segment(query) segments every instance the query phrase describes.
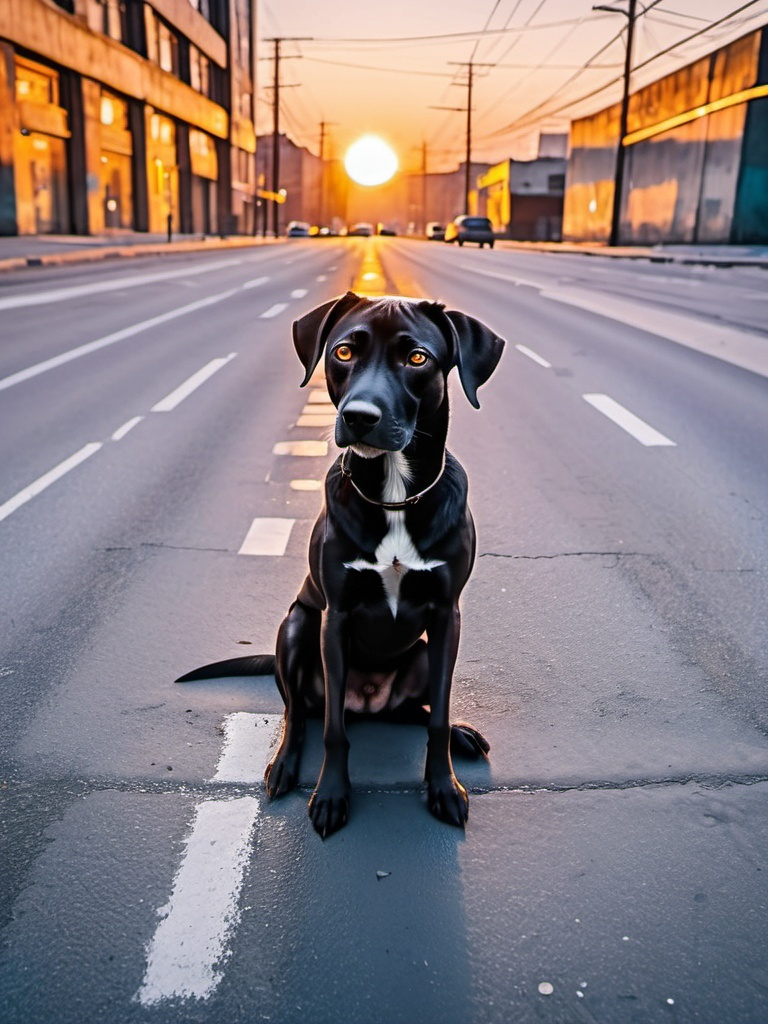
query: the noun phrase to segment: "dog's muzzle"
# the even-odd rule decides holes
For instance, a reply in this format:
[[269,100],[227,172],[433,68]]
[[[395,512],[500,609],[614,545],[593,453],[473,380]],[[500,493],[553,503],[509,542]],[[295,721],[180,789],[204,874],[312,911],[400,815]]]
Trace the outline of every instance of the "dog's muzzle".
[[363,440],[365,436],[377,427],[381,420],[382,416],[381,410],[370,402],[358,400],[348,402],[340,412],[341,419],[355,440]]

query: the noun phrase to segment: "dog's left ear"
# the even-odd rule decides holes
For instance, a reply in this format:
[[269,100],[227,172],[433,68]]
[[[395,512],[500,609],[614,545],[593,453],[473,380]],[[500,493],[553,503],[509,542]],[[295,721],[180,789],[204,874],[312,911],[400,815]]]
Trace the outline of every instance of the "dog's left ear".
[[499,362],[505,342],[483,323],[459,311],[443,310],[454,336],[455,350],[455,363],[464,392],[475,409],[480,407],[477,395],[477,389],[488,380]]
[[292,334],[295,348],[299,358],[306,371],[301,387],[308,383],[319,360],[326,340],[331,329],[343,315],[361,301],[361,297],[350,291],[343,296],[318,306],[292,324]]

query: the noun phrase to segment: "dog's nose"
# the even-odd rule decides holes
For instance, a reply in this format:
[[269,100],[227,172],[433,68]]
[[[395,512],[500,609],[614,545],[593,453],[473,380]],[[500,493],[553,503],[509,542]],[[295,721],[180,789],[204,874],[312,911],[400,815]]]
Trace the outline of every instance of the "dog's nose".
[[362,438],[368,433],[380,422],[382,414],[380,409],[371,403],[364,401],[358,400],[349,402],[343,409],[341,414],[345,424],[358,438]]

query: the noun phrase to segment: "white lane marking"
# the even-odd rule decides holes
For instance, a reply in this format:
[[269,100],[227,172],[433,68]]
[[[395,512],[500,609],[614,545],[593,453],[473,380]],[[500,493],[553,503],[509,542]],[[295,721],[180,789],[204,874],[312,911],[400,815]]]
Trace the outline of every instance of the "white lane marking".
[[256,288],[269,281],[269,277],[259,277],[248,281],[241,285],[241,288],[245,290],[248,289]]
[[606,394],[583,394],[584,399],[591,405],[631,435],[644,446],[676,446],[676,442],[671,440],[607,395]]
[[541,291],[542,297],[583,309],[666,339],[768,378],[768,343],[763,335],[701,319],[696,316],[657,308],[619,297],[595,294],[574,289],[548,289]]
[[256,785],[263,783],[265,769],[280,739],[283,716],[279,714],[256,714],[244,712],[236,712],[226,716],[224,723],[224,744],[212,781]]
[[324,441],[310,440],[301,441],[279,442],[274,445],[272,452],[276,455],[308,457],[315,457],[326,456],[328,453],[328,442]]
[[92,442],[84,446],[78,451],[38,478],[0,506],[0,521],[4,520],[19,508],[67,473],[82,463],[102,447],[102,442]]
[[330,402],[328,394],[325,389],[314,389],[309,392],[307,399],[307,402],[313,404],[317,403],[322,404],[326,404]]
[[0,300],[0,310],[48,304],[92,294],[125,289],[163,281],[200,275],[222,268],[240,264],[242,260],[238,258],[216,261],[200,265],[195,265],[178,270],[93,281],[84,285],[61,288],[40,292],[7,297]]
[[260,315],[260,318],[265,319],[276,317],[289,307],[287,303],[276,303]]
[[118,441],[125,437],[128,432],[141,422],[145,418],[142,416],[136,416],[126,422],[111,435],[111,440]]
[[320,283],[325,282],[327,279],[327,275],[321,274],[316,277],[316,281]]
[[168,903],[159,910],[162,918],[147,948],[147,962],[143,982],[136,997],[143,1006],[150,1006],[171,998],[202,999],[210,996],[223,977],[222,963],[232,953],[227,943],[240,918],[238,900],[250,851],[251,836],[260,811],[259,799],[248,796],[230,800],[207,801],[197,805],[195,818]]
[[304,298],[308,294],[308,290],[300,288],[298,289],[294,289],[291,293],[291,299],[300,299]]
[[336,414],[307,413],[299,416],[296,426],[301,427],[325,427],[334,425],[336,422]]
[[215,373],[234,358],[238,353],[231,353],[226,357],[220,357],[212,360],[152,407],[151,412],[168,412],[173,410],[190,394],[199,387]]
[[34,365],[0,380],[1,391],[68,362],[180,317],[225,300],[236,294],[240,289],[236,288],[204,298],[120,330]]
[[551,363],[526,346],[521,344],[518,344],[514,347],[520,352],[544,368],[551,368]]
[[313,479],[294,479],[289,482],[290,489],[297,491],[319,491],[322,489],[323,485],[322,481]]
[[285,552],[295,520],[283,518],[255,518],[252,523],[238,553],[243,555],[264,556],[283,556]]

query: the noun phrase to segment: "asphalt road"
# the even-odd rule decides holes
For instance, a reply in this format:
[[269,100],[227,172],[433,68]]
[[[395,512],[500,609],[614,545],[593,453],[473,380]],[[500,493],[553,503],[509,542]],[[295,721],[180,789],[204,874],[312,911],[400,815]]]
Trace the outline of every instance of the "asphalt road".
[[[244,251],[9,273],[0,278],[0,844],[0,1020],[5,1024],[163,1024],[277,1021],[281,1024],[511,1024],[515,1022],[762,1024],[768,1017],[768,640],[768,309],[765,271],[633,263],[381,239],[322,239]],[[493,744],[489,764],[455,766],[472,795],[465,834],[434,821],[424,808],[422,731],[372,724],[351,729],[354,806],[348,828],[321,843],[305,814],[320,758],[319,730],[311,730],[300,792],[268,805],[260,781],[282,710],[272,679],[172,684],[178,674],[212,659],[272,649],[277,626],[303,577],[307,539],[321,499],[316,487],[334,453],[319,386],[298,390],[302,373],[290,341],[291,319],[350,286],[436,298],[485,320],[509,342],[476,412],[454,387],[450,445],[468,469],[480,543],[476,569],[465,595],[453,713],[480,728]]]

